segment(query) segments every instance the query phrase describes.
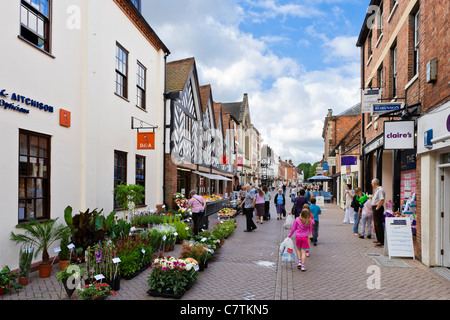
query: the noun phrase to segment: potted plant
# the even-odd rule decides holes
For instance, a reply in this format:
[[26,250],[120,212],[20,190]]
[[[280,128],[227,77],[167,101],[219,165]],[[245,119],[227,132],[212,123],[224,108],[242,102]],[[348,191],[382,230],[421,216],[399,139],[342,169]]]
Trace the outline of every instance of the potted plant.
[[80,265],[76,264],[69,264],[66,268],[60,271],[57,275],[57,279],[63,286],[69,299],[71,298],[74,292],[77,288],[81,288],[81,280],[85,273],[84,269]]
[[33,256],[33,250],[32,246],[27,248],[20,248],[19,257],[19,268],[18,283],[23,286],[27,286],[29,279],[29,274],[31,269],[31,265]]
[[178,259],[171,257],[167,257],[159,259],[155,259],[151,267],[152,270],[147,281],[150,288],[147,293],[152,296],[159,296],[179,299],[197,279],[197,274],[195,263],[187,259]]
[[42,278],[46,278],[50,277],[52,266],[50,262],[49,247],[55,242],[61,240],[64,235],[70,234],[70,230],[67,226],[59,225],[56,226],[57,219],[40,223],[34,220],[20,227],[25,230],[25,234],[18,234],[11,232],[10,239],[17,244],[23,244],[32,246],[36,248],[35,258],[39,252],[42,252],[42,262],[39,267],[39,276]]
[[117,294],[115,291],[111,290],[110,286],[106,283],[99,283],[95,282],[84,286],[83,288],[77,290],[77,292],[76,297],[81,299],[84,300],[106,300],[108,296],[112,295],[116,296]]
[[134,218],[136,205],[140,204],[143,200],[145,196],[145,189],[143,186],[134,184],[127,185],[125,184],[118,184],[114,190],[116,200],[121,208],[125,210],[125,215],[127,211],[129,214],[133,214],[133,223],[135,224],[136,222]]
[[16,282],[18,276],[16,273],[12,273],[9,267],[8,266],[4,266],[2,270],[0,272],[0,296],[15,290],[24,288],[20,285]]
[[69,265],[71,256],[70,251],[68,247],[69,243],[69,234],[65,234],[61,240],[60,247],[61,251],[59,251],[58,256],[59,260],[60,270],[64,270]]

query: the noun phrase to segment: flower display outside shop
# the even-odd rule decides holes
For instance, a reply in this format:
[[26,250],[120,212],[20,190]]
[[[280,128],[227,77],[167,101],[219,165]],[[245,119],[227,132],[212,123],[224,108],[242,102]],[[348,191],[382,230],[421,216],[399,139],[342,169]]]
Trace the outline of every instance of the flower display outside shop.
[[78,290],[77,291],[77,295],[76,293],[75,298],[79,298],[83,300],[103,300],[112,295],[115,296],[118,294],[115,291],[111,290],[110,286],[106,283],[99,283],[95,282],[84,286],[84,287]]
[[148,284],[151,289],[147,292],[151,295],[156,295],[160,294],[165,295],[181,296],[197,279],[198,271],[197,273],[196,263],[191,259],[179,259],[171,257],[166,257],[159,259],[155,259],[151,267],[151,272],[148,278]]

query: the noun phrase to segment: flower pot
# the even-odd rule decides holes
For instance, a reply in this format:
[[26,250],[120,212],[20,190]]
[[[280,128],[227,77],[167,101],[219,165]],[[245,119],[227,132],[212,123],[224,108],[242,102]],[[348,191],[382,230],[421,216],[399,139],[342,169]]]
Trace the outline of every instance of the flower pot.
[[39,265],[39,277],[42,278],[49,278],[51,274],[52,270],[52,266],[51,264],[49,265],[48,265],[43,264]]
[[65,270],[68,266],[70,262],[69,260],[61,260],[59,261],[60,269],[61,271]]
[[169,251],[173,251],[174,249],[174,244],[171,244],[169,247]]
[[111,290],[116,291],[120,290],[120,285],[121,277],[119,274],[116,278],[109,280],[110,279],[106,280],[106,282],[111,288]]
[[25,277],[18,277],[18,284],[24,286],[28,285],[29,281],[29,277],[27,276]]
[[7,294],[6,293],[3,288],[0,288],[0,296]]
[[164,252],[169,252],[169,246],[165,246],[164,248]]

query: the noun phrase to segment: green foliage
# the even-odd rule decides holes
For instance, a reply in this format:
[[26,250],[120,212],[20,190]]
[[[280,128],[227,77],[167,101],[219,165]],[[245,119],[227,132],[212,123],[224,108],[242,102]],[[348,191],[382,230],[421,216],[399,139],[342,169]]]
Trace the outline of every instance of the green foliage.
[[69,205],[64,212],[64,216],[66,224],[70,228],[72,236],[72,241],[76,248],[82,248],[84,252],[89,246],[92,246],[105,239],[106,234],[110,232],[112,227],[115,222],[115,211],[112,212],[105,218],[102,211],[97,211],[97,209],[90,211],[90,209],[72,216],[72,209]]
[[65,261],[70,259],[70,249],[68,248],[69,242],[69,234],[65,234],[62,238],[61,240],[60,247],[61,251],[58,254],[60,260]]
[[43,264],[50,264],[50,257],[48,251],[49,247],[55,242],[61,240],[63,236],[70,233],[70,229],[66,226],[61,225],[55,226],[55,224],[58,218],[57,219],[45,222],[40,223],[34,220],[29,223],[25,224],[21,227],[25,230],[25,234],[18,234],[11,232],[10,240],[17,244],[28,245],[36,248],[35,255],[36,257],[39,252],[42,252],[42,260]]
[[132,184],[128,185],[122,184],[118,184],[114,190],[115,198],[118,203],[120,207],[127,211],[134,208],[135,205],[141,203],[144,198],[145,194],[145,189],[143,186]]
[[11,272],[10,268],[8,266],[4,266],[2,270],[0,272],[0,288],[3,289],[4,293],[8,293],[15,290],[24,288],[16,282],[18,275],[16,274]]
[[29,274],[31,269],[31,265],[33,257],[33,249],[32,247],[22,248],[24,247],[20,248],[19,257],[19,276],[22,277],[27,277]]

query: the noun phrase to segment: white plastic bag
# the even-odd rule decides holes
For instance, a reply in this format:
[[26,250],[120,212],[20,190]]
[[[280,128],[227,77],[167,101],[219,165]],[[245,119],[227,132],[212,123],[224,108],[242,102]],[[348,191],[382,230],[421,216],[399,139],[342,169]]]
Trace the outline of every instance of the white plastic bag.
[[292,214],[289,214],[286,219],[284,223],[284,228],[286,229],[290,229],[292,226],[294,222],[294,218]]
[[282,261],[285,262],[291,262],[296,261],[296,257],[294,244],[291,238],[286,238],[280,245],[280,253],[282,257]]

